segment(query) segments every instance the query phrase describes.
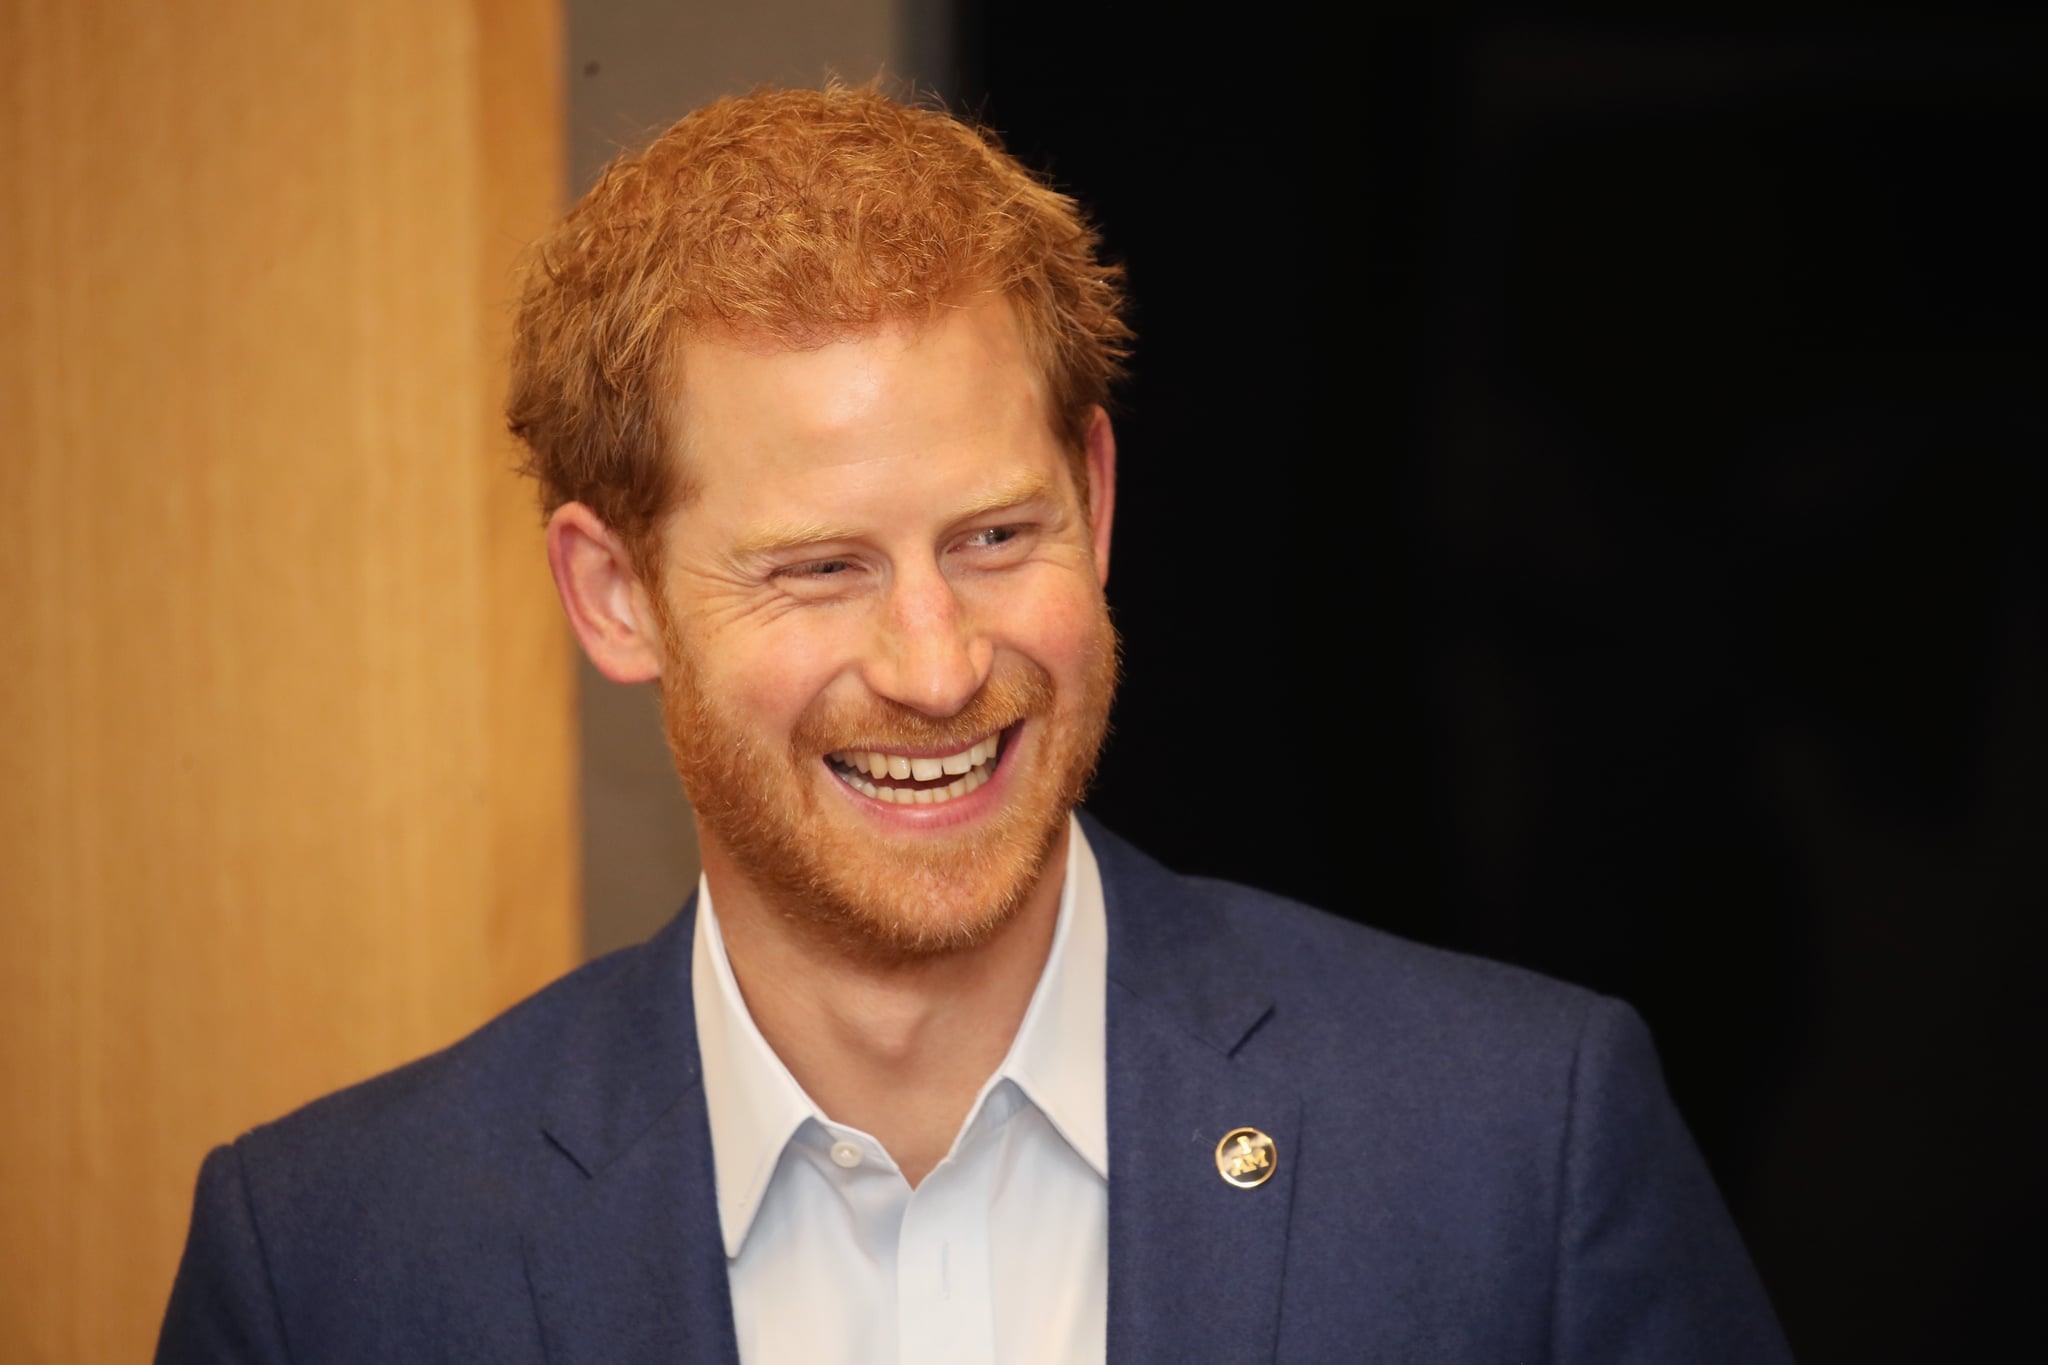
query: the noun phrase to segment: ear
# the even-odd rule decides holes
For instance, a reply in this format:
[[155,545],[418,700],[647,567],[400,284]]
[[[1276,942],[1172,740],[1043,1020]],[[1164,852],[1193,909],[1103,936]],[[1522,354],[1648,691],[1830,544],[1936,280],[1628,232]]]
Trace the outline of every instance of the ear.
[[613,531],[586,505],[570,501],[557,509],[550,518],[545,533],[549,564],[564,610],[587,656],[602,675],[615,682],[640,683],[659,677],[663,655],[652,605],[633,568],[630,555]]
[[1112,525],[1115,500],[1116,445],[1110,418],[1101,405],[1093,407],[1084,439],[1092,545],[1100,585],[1106,586],[1109,569]]

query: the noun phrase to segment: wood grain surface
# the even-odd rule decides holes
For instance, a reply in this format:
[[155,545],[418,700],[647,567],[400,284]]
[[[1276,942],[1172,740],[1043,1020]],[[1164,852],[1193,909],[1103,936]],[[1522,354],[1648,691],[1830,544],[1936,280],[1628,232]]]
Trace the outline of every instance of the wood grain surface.
[[499,418],[508,303],[519,250],[561,207],[560,20],[548,0],[146,3],[142,0],[8,0],[0,9],[0,463],[7,531],[0,576],[0,1128],[0,1359],[18,1363],[146,1360],[182,1242],[194,1177],[206,1147],[326,1091],[446,1043],[573,964],[576,942],[571,661],[547,579],[535,513]]

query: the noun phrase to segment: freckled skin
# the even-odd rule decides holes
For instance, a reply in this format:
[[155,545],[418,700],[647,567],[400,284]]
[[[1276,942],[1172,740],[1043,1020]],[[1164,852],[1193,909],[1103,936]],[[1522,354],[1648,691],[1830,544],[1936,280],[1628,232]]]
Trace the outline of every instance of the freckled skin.
[[[673,519],[664,571],[663,715],[696,812],[716,904],[823,927],[843,946],[897,954],[956,949],[991,937],[1033,899],[1056,905],[1058,879],[1045,876],[1099,745],[1114,677],[1114,641],[1101,592],[1109,537],[1107,496],[1085,502],[1008,308],[987,302],[809,351],[779,351],[701,340],[685,346],[682,446],[698,494]],[[837,748],[963,747],[993,730],[1015,726],[987,798],[899,808],[854,794],[822,761]]]

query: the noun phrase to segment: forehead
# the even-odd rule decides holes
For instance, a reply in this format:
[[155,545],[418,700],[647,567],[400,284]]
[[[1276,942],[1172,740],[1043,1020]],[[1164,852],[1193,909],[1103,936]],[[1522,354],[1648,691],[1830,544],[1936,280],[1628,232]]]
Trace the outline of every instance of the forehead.
[[881,482],[928,481],[934,477],[1008,479],[1058,449],[1045,385],[1008,303],[991,299],[796,349],[740,334],[700,336],[685,341],[676,355],[676,434],[692,504],[751,504],[837,491],[851,495]]

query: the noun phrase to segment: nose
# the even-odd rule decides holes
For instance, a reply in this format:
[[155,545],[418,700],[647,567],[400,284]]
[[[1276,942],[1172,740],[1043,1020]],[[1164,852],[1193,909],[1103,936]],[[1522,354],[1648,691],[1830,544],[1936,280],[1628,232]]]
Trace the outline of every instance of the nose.
[[864,669],[867,685],[877,694],[928,715],[942,717],[957,714],[979,691],[990,675],[994,645],[976,626],[956,590],[935,563],[898,569],[882,603],[876,638]]

